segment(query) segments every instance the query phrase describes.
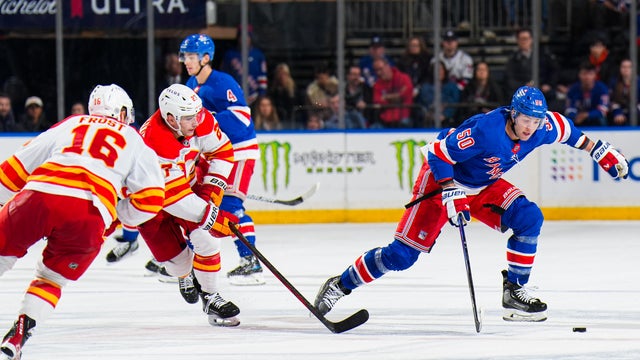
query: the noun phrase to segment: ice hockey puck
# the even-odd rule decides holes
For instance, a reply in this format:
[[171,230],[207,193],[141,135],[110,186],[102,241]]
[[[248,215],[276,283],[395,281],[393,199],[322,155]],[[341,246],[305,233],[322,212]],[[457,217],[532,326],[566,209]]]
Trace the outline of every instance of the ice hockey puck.
[[586,332],[586,327],[573,327],[573,332],[582,332],[580,333]]

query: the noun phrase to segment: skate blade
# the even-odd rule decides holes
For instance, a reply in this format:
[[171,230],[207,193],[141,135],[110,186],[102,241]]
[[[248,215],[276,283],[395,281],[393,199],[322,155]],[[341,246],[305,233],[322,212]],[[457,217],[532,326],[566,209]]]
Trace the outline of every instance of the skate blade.
[[176,277],[171,277],[159,274],[156,276],[158,277],[158,281],[164,283],[178,283],[178,278]]
[[219,316],[215,315],[208,315],[208,320],[209,324],[213,326],[224,327],[234,327],[240,325],[240,323],[239,319],[235,316],[227,318],[220,318]]
[[254,274],[246,276],[230,276],[228,277],[230,285],[241,286],[253,286],[264,285],[266,282],[263,275],[261,274]]
[[503,320],[513,322],[541,322],[547,319],[546,311],[535,313],[529,313],[521,311],[514,309],[503,309]]
[[21,350],[16,356],[12,355],[16,353],[16,349],[11,343],[4,345],[0,351],[0,360],[20,360],[22,354]]

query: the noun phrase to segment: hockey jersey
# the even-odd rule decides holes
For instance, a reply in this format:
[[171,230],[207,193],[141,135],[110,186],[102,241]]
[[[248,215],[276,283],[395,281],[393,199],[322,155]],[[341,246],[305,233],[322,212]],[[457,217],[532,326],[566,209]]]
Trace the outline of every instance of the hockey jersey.
[[0,203],[4,204],[15,194],[24,188],[50,194],[74,197],[91,201],[101,214],[106,228],[118,217],[122,222],[134,226],[149,220],[161,210],[164,197],[164,182],[156,154],[146,145],[135,129],[111,118],[100,116],[76,115],[68,118],[28,142],[12,156],[0,165]]
[[203,84],[198,84],[196,77],[194,75],[188,80],[186,85],[191,88],[199,95],[203,102],[203,106],[214,114],[223,132],[227,135],[233,146],[235,160],[254,159],[259,159],[259,149],[253,122],[251,118],[251,111],[245,100],[244,94],[238,83],[229,75],[223,72],[214,70]]
[[505,173],[523,159],[536,148],[544,144],[561,143],[580,148],[587,140],[586,136],[576,128],[572,121],[557,112],[547,112],[543,128],[538,130],[526,141],[514,141],[510,139],[505,130],[509,115],[509,107],[502,107],[485,114],[476,115],[468,119],[457,128],[441,132],[437,139],[422,148],[422,152],[426,156],[436,180],[441,181],[452,178],[456,184],[472,195],[477,193],[500,178]]
[[161,114],[158,109],[142,126],[140,131],[145,141],[157,154],[164,174],[165,192],[164,210],[176,217],[194,222],[200,222],[208,203],[195,194],[191,188],[196,183],[196,166],[198,161],[207,161],[209,165],[205,176],[212,176],[226,182],[233,166],[234,158],[234,152],[228,137],[221,131],[218,123],[211,113],[205,112],[206,116],[201,124],[196,128],[194,136],[177,139],[162,118]]

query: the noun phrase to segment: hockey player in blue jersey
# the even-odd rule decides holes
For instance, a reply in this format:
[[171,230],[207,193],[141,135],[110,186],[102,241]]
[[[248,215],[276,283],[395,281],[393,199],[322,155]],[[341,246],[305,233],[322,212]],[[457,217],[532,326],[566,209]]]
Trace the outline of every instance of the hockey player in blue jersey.
[[[239,229],[251,243],[255,245],[255,235],[253,219],[245,212],[244,203],[253,173],[256,161],[259,157],[259,149],[251,114],[241,87],[229,74],[214,70],[211,65],[214,57],[215,47],[213,40],[209,36],[202,34],[193,34],[186,37],[180,45],[179,58],[183,63],[190,77],[185,85],[191,88],[201,97],[204,107],[213,113],[218,121],[222,130],[229,138],[233,146],[235,162],[227,183],[228,183],[220,208],[235,215],[239,218]],[[258,260],[245,245],[236,239],[235,243],[240,257],[240,263],[238,267],[227,273],[230,283],[236,285],[259,285],[264,284],[264,280],[262,268]]]
[[614,178],[626,178],[628,174],[628,162],[615,148],[603,140],[593,141],[576,128],[572,121],[558,113],[547,111],[546,99],[538,88],[523,86],[514,93],[510,107],[501,107],[489,113],[476,115],[468,119],[457,128],[442,131],[436,140],[421,149],[426,159],[413,187],[413,200],[432,194],[405,211],[397,227],[393,242],[384,247],[371,249],[359,257],[342,274],[328,279],[319,290],[314,305],[324,314],[330,311],[338,300],[360,286],[371,282],[392,270],[399,271],[410,268],[422,252],[429,253],[446,221],[457,226],[459,217],[465,225],[471,216],[493,228],[505,232],[511,228],[512,234],[507,241],[506,253],[508,270],[503,270],[503,319],[509,321],[546,321],[547,304],[531,295],[524,286],[528,282],[536,253],[538,238],[543,221],[542,212],[536,204],[527,199],[521,190],[502,178],[503,174],[521,161],[538,146],[559,142],[589,152],[592,158]]

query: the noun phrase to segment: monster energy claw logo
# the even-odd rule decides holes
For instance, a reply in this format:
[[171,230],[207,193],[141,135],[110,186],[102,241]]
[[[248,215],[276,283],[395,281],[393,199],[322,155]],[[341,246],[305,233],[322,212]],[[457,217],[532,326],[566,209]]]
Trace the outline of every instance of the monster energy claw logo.
[[[268,192],[268,184],[271,183],[273,193],[276,194],[278,190],[278,172],[281,166],[284,166],[284,183],[285,189],[289,184],[291,167],[290,162],[291,144],[287,142],[271,141],[272,142],[259,143],[262,171],[262,178],[264,190]],[[268,166],[270,162],[272,166],[270,170]]]
[[[422,155],[419,149],[428,143],[424,140],[417,141],[412,139],[407,139],[409,140],[397,141],[392,142],[391,145],[395,147],[396,160],[397,164],[397,175],[400,188],[404,189],[403,184],[406,182],[408,189],[412,189],[413,180],[415,176],[414,172],[416,168],[416,165],[421,165],[421,162],[417,163],[417,159],[422,159]],[[405,158],[406,160],[406,169],[405,166]]]

